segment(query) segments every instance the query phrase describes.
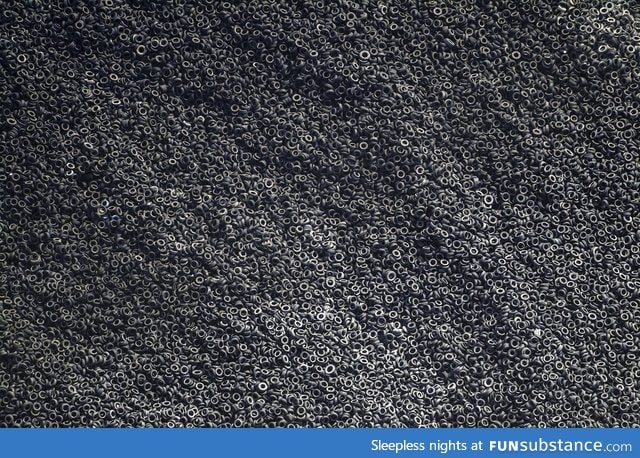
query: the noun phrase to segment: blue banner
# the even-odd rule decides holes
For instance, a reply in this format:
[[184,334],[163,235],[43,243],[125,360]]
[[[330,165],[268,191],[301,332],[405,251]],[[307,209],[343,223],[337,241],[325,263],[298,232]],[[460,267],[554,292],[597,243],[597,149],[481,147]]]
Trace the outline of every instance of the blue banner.
[[603,454],[607,456],[624,458],[640,456],[640,429],[5,429],[0,431],[0,457],[15,458],[56,458],[195,457],[275,457],[279,458],[390,457],[536,457],[545,456],[592,457]]

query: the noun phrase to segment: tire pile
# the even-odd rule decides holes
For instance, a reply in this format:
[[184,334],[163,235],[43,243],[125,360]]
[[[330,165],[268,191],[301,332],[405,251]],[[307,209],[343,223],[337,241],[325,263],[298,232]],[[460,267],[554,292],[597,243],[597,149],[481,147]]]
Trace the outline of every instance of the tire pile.
[[212,426],[217,427],[640,426],[640,138],[640,12],[627,1],[342,1],[256,2],[103,0],[61,2],[3,1],[0,22],[0,426]]

